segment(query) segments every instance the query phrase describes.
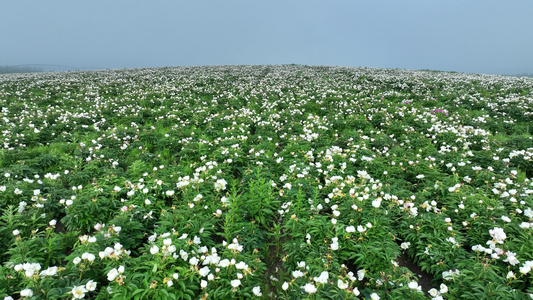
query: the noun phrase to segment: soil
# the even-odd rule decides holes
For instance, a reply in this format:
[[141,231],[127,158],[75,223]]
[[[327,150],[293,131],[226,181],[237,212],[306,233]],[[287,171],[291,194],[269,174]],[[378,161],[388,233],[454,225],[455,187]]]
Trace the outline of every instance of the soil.
[[[269,278],[274,277],[279,280],[279,274],[287,271],[283,265],[282,259],[285,255],[284,249],[276,249],[275,241],[272,236],[269,240],[268,255],[265,262],[267,266],[267,270],[265,274],[266,280],[269,284],[268,286],[270,297],[277,298],[277,295],[271,294],[271,291],[276,291],[277,289],[274,282]],[[283,236],[280,239],[280,246],[284,244],[287,238]]]
[[397,261],[400,266],[408,268],[412,272],[418,277],[418,282],[425,294],[429,297],[428,291],[433,288],[435,288],[432,283],[434,277],[429,273],[423,270],[416,264],[411,260],[409,258],[406,254],[401,254],[397,259]]

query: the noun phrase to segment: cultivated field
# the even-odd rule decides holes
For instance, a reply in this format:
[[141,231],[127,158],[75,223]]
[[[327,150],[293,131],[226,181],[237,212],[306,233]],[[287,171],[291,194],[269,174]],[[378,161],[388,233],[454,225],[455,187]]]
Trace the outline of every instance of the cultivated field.
[[437,72],[357,68],[290,66],[244,66],[190,67],[86,72],[0,75],[0,297],[4,299],[240,299],[532,299],[533,284],[533,79]]

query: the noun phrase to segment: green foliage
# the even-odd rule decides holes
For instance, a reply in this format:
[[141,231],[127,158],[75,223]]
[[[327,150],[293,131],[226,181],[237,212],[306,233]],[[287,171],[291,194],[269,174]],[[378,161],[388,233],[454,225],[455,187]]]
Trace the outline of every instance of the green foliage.
[[0,79],[0,128],[3,134],[0,161],[0,297],[20,297],[23,289],[31,289],[34,299],[72,299],[74,289],[84,287],[87,299],[273,299],[368,299],[374,294],[384,299],[428,299],[430,294],[449,299],[528,299],[533,283],[526,265],[533,261],[533,198],[531,190],[533,148],[531,82],[523,79],[440,72],[292,66],[276,66],[172,68],[32,75]]

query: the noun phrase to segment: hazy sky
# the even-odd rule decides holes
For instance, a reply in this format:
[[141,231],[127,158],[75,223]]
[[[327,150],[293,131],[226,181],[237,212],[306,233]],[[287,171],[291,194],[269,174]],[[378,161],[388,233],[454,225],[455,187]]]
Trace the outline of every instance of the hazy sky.
[[490,0],[423,0],[413,1],[345,0],[270,0],[266,1],[246,0],[153,0],[149,1],[119,0],[49,0],[45,1],[7,0],[0,5],[0,65],[43,64],[71,65],[81,68],[123,68],[169,66],[256,64],[289,64],[354,66],[413,69],[428,69],[476,73],[499,74],[533,73],[533,0],[496,1]]

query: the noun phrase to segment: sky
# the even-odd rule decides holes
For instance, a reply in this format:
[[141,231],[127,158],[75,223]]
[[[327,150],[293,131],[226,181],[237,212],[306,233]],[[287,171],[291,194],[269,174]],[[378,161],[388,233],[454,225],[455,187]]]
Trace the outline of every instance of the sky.
[[148,67],[213,65],[267,65],[290,64],[438,70],[468,73],[499,74],[510,75],[533,72],[533,0],[496,1],[490,0],[286,0],[259,1],[255,0],[153,0],[149,1],[123,0],[15,0],[5,0],[0,7],[0,65],[9,66],[32,64],[65,65],[83,69],[114,69]]

